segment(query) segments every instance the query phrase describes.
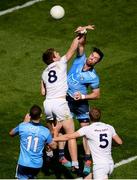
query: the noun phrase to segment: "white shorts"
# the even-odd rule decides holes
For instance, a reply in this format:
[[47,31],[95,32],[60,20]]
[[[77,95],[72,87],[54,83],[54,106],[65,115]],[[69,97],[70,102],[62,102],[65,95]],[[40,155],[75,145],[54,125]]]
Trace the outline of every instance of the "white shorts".
[[58,121],[66,120],[68,119],[72,119],[72,114],[71,116],[70,110],[68,106],[68,103],[65,98],[58,98],[54,99],[46,99],[43,104],[44,106],[44,110],[46,115],[46,119],[48,120],[52,120],[56,119]]
[[106,164],[98,164],[100,165],[96,164],[98,165],[93,165],[93,179],[97,179],[101,180],[108,179],[108,176],[112,173],[114,168],[114,164],[112,163],[108,164],[110,163]]

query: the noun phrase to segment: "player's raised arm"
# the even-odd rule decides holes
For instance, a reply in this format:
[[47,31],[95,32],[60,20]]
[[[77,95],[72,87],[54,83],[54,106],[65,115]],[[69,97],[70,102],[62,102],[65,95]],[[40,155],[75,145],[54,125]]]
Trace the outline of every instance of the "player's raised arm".
[[26,122],[30,122],[31,118],[29,113],[28,112],[25,116],[23,121]]
[[94,30],[95,29],[95,25],[88,25],[86,26],[80,26],[74,31],[77,33],[84,33],[88,30]]
[[77,56],[82,56],[84,52],[85,49],[86,39],[87,30],[94,30],[95,28],[95,26],[93,25],[90,25],[86,26],[80,26],[74,31],[76,32],[78,37],[79,37],[79,44],[77,50]]
[[78,47],[79,41],[79,37],[76,37],[72,42],[71,46],[70,47],[65,55],[66,55],[66,59],[69,60],[70,60],[72,56],[73,56],[75,52]]
[[75,31],[77,34],[77,36],[73,41],[69,49],[66,54],[67,61],[68,59],[69,61],[74,54],[77,49],[79,51],[77,52],[81,54],[84,50],[84,46],[86,41],[85,35],[87,32],[87,30],[94,30],[95,25],[94,27],[94,25],[90,25],[86,26],[79,26]]

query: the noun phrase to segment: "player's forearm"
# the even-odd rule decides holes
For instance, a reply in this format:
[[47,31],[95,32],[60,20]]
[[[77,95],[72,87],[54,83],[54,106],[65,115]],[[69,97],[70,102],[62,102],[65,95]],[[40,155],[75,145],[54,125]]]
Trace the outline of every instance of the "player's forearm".
[[74,54],[78,47],[79,42],[79,38],[77,36],[72,42],[72,43],[69,49],[66,54],[66,59],[68,60],[72,59],[71,58]]
[[53,140],[57,142],[60,141],[65,141],[69,140],[69,136],[68,138],[67,134],[63,135],[57,137],[54,137]]
[[45,86],[43,81],[41,81],[41,95],[44,96],[46,95],[46,91]]
[[93,92],[89,94],[85,94],[87,95],[80,93],[82,92],[76,92],[74,96],[74,99],[77,100],[83,100],[87,99],[88,100],[93,100],[101,98],[100,97],[100,92],[99,87],[98,89],[91,91]]
[[9,132],[9,134],[12,138],[13,137],[16,135],[13,129]]
[[114,140],[116,144],[117,142],[118,145],[122,145],[123,143],[122,139],[117,135],[116,134],[113,138],[113,142]]
[[84,95],[83,99],[92,100],[99,99],[100,97],[100,93],[92,93],[90,94]]

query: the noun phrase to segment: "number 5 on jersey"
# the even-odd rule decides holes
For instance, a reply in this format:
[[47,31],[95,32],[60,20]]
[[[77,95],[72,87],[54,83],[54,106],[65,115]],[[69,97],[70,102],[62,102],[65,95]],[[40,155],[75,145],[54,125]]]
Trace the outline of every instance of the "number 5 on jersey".
[[109,142],[107,138],[107,134],[105,132],[104,134],[100,134],[99,139],[100,137],[99,141],[100,139],[100,146],[98,147],[105,148],[108,146]]

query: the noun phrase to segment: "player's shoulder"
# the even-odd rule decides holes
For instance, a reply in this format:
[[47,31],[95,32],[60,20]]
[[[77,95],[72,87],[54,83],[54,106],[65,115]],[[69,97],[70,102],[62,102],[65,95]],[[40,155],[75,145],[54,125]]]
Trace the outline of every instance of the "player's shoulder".
[[20,123],[19,126],[26,126],[30,123],[28,122],[26,122],[24,121]]
[[65,62],[66,64],[67,60],[66,55],[64,55],[59,59],[61,60],[57,62]]
[[99,79],[99,76],[96,70],[93,68],[91,71],[91,76],[92,74],[93,78]]
[[111,130],[115,129],[114,128],[112,125],[108,124],[105,123],[106,127],[107,127]]
[[19,131],[27,129],[29,125],[29,122],[24,122],[24,121],[20,123],[19,122],[18,128],[19,126]]
[[50,133],[50,130],[46,127],[41,124],[40,127],[40,128],[43,132]]
[[86,60],[86,54],[84,52],[82,55],[78,55],[74,58],[73,63],[76,64],[81,64],[85,62]]

